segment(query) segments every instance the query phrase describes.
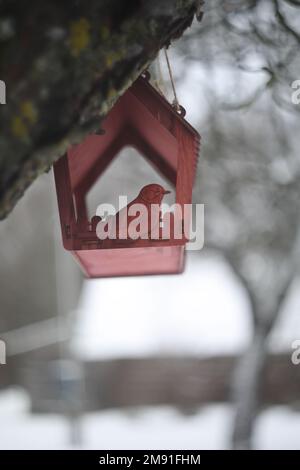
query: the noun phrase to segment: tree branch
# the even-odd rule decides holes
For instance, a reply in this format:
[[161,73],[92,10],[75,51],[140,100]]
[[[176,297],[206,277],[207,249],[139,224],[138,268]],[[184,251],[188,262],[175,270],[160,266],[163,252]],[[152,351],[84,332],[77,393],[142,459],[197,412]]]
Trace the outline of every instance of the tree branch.
[[160,48],[169,44],[171,40],[179,37],[191,23],[198,6],[198,0],[157,1],[133,0],[126,2],[120,0],[90,1],[79,0],[66,2],[40,1],[34,0],[30,3],[2,0],[0,4],[0,78],[5,81],[7,88],[7,104],[0,106],[0,219],[4,218],[38,175],[50,168],[53,162],[61,156],[69,146],[80,141],[88,134],[99,128],[101,118],[105,116],[114,103],[155,57]]

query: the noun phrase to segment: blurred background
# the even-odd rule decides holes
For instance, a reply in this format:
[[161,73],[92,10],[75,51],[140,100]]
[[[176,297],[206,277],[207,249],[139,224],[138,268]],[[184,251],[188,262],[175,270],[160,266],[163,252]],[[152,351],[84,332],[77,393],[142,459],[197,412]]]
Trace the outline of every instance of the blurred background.
[[[201,134],[202,142],[193,202],[205,204],[205,244],[201,251],[187,253],[185,272],[181,275],[85,280],[71,256],[62,246],[53,176],[52,171],[39,177],[6,220],[0,223],[0,337],[7,345],[7,365],[0,365],[0,449],[104,448],[109,449],[219,449],[242,448],[271,449],[300,449],[300,366],[292,363],[293,343],[300,338],[300,284],[299,271],[300,249],[300,160],[299,156],[300,106],[291,103],[292,82],[300,77],[300,6],[297,1],[266,0],[245,2],[244,9],[235,0],[228,2],[211,1],[207,4],[201,28],[197,22],[168,50],[179,100],[187,111],[186,118]],[[88,195],[92,214],[100,201],[113,202],[119,193],[133,198],[144,184],[155,182],[167,185],[148,163],[132,149],[124,149]],[[172,101],[172,93],[165,58],[162,52],[151,68],[153,84]]]

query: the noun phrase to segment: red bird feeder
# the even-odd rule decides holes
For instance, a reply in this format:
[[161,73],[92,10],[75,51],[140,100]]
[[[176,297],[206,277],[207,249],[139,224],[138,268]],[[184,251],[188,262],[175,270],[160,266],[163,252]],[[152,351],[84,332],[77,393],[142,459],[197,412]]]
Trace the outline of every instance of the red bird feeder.
[[171,235],[169,239],[146,240],[142,239],[135,240],[129,244],[119,239],[116,243],[104,244],[98,238],[92,224],[88,219],[86,200],[87,193],[121,149],[127,146],[134,147],[141,154],[172,184],[176,187],[176,202],[182,206],[192,203],[192,191],[196,168],[200,137],[184,118],[184,109],[180,107],[180,112],[176,111],[168,101],[156,91],[149,82],[149,74],[145,73],[132,85],[116,103],[103,122],[104,135],[90,135],[81,144],[71,147],[66,154],[54,164],[54,171],[64,249],[70,250],[81,266],[85,274],[90,277],[174,273],[182,272],[184,264],[184,250],[187,238],[176,239]]

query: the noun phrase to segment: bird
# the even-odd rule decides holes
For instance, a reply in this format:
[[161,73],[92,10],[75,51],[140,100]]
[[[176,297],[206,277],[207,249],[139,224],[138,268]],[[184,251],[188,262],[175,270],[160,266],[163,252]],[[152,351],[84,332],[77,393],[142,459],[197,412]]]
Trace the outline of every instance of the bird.
[[[171,193],[171,191],[167,190],[159,184],[152,183],[143,187],[136,198],[123,208],[114,216],[114,220],[111,226],[111,232],[116,233],[116,237],[112,237],[109,229],[108,231],[108,239],[115,238],[119,241],[130,243],[139,238],[144,238],[147,233],[147,238],[151,238],[151,233],[160,222],[161,216],[160,209],[164,196]],[[142,204],[147,211],[147,223],[145,229],[148,232],[143,232],[141,227],[137,237],[133,239],[129,231],[130,225],[139,215],[138,205],[136,208],[136,213],[134,210],[134,215],[129,214],[130,209],[137,204]],[[159,211],[157,215],[157,220],[151,222],[151,208],[152,204],[158,206]],[[102,224],[108,224],[108,222],[101,222]]]

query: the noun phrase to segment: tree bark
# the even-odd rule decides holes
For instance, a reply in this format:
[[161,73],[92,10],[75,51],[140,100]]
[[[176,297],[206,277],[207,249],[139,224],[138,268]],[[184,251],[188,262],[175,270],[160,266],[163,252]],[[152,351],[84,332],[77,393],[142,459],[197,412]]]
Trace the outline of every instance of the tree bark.
[[70,145],[80,141],[88,134],[99,129],[100,121],[107,113],[117,99],[149,64],[154,59],[160,48],[169,44],[171,40],[180,36],[191,23],[197,10],[198,0],[154,0],[150,2],[146,0],[89,0],[74,0],[66,2],[52,0],[24,2],[13,0],[0,0],[0,79],[5,82],[7,91],[6,104],[0,106],[0,219],[5,217],[23,194],[25,190],[38,175],[48,170],[54,161],[60,157]]
[[251,303],[253,309],[252,314],[254,321],[254,335],[251,344],[239,360],[234,373],[232,388],[233,396],[233,401],[236,405],[235,416],[232,439],[232,444],[235,449],[246,450],[252,448],[252,440],[254,424],[262,401],[262,390],[267,358],[267,339],[275,324],[281,312],[283,304],[287,296],[293,278],[294,272],[287,279],[285,284],[277,297],[277,303],[276,308],[267,315],[262,312],[258,304],[254,299],[254,293],[248,290],[249,296],[255,301]]
[[234,372],[233,386],[233,401],[235,405],[235,415],[232,439],[232,445],[234,449],[241,450],[252,449],[252,443],[253,429],[260,403],[260,396],[264,371],[266,362],[266,337],[265,332],[261,329],[257,329],[254,334],[254,337],[251,344],[245,353],[241,357]]

